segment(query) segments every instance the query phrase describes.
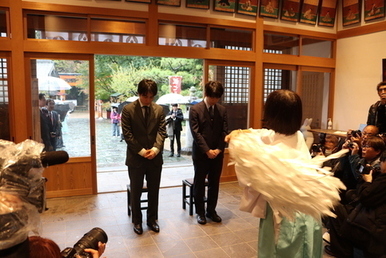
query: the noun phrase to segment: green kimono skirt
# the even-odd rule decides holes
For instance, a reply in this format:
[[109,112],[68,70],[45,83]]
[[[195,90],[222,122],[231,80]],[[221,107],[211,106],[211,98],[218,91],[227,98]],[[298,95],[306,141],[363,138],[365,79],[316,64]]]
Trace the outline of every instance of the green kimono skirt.
[[260,223],[258,245],[258,258],[321,258],[323,253],[322,234],[322,225],[311,216],[301,213],[297,213],[293,221],[283,218],[280,227],[279,235],[277,245],[275,242],[274,225],[273,212],[270,206],[267,203],[266,215],[266,219],[260,219]]

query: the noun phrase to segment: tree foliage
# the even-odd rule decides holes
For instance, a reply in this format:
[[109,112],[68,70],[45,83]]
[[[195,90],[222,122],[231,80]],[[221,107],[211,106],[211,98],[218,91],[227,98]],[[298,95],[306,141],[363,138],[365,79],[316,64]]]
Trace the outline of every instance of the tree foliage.
[[[199,59],[171,58],[157,57],[125,56],[103,55],[95,55],[95,95],[97,99],[109,100],[111,94],[120,93],[125,97],[130,97],[136,94],[137,83],[143,79],[152,79],[158,84],[158,97],[170,92],[169,85],[169,76],[182,76],[181,95],[190,95],[189,89],[193,86],[198,90],[202,88],[203,72],[203,61]],[[89,67],[88,62],[81,61],[55,60],[55,67],[59,73],[80,73],[83,77],[88,78],[89,72]],[[85,79],[82,85],[77,86],[81,88],[87,86],[89,80]]]

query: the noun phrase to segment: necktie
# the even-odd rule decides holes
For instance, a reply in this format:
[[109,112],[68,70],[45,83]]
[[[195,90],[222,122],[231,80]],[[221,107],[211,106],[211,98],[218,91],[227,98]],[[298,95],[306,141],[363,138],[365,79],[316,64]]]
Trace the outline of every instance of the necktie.
[[143,106],[144,110],[144,118],[146,123],[147,123],[149,115],[149,107],[147,106]]
[[53,119],[52,112],[50,110],[49,115],[50,119],[52,124],[53,124]]
[[210,106],[209,108],[209,112],[211,120],[213,120],[214,116],[214,113],[213,106]]

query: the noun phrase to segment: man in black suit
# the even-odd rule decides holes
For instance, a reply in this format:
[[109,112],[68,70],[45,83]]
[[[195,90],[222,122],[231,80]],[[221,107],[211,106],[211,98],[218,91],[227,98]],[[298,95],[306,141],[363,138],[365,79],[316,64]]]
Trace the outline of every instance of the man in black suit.
[[44,150],[45,151],[53,151],[53,148],[51,144],[51,138],[49,130],[48,119],[48,111],[46,107],[46,101],[45,94],[41,93],[39,95],[39,100],[40,118],[41,138],[44,145],[45,145]]
[[[224,89],[220,82],[210,81],[205,86],[204,92],[205,96],[203,101],[191,107],[189,116],[190,122],[190,126],[193,138],[193,144],[192,155],[195,174],[194,177],[194,199],[197,216],[197,220],[199,224],[206,224],[206,216],[215,222],[221,222],[221,218],[217,213],[215,209],[217,204],[220,178],[223,161],[225,144],[224,139],[228,132],[227,115],[226,108],[217,103],[223,95]],[[205,178],[207,177],[209,183],[208,190],[206,214],[205,213],[205,205],[204,201],[205,195]]]
[[148,227],[155,232],[159,232],[159,225],[157,224],[158,214],[158,204],[159,190],[163,160],[162,153],[166,132],[165,115],[162,107],[152,102],[157,93],[157,85],[154,81],[145,79],[138,83],[138,100],[127,105],[123,108],[121,122],[124,138],[127,144],[127,150],[126,163],[128,170],[130,181],[132,216],[135,234],[143,234],[142,223],[142,215],[140,202],[145,175],[147,184],[148,194],[147,223]]
[[56,151],[57,141],[57,132],[59,125],[59,116],[57,112],[55,111],[54,110],[55,106],[55,102],[53,99],[49,98],[48,100],[47,98],[47,109],[48,115],[47,113],[46,121],[48,125],[50,138],[50,141],[52,148],[53,151]]
[[178,108],[178,104],[172,104],[172,109],[168,114],[168,115],[166,119],[168,123],[168,130],[167,128],[169,139],[170,137],[170,144],[171,154],[168,156],[173,158],[174,154],[174,140],[176,140],[177,144],[177,157],[180,157],[181,153],[181,140],[182,122],[184,118],[181,108]]

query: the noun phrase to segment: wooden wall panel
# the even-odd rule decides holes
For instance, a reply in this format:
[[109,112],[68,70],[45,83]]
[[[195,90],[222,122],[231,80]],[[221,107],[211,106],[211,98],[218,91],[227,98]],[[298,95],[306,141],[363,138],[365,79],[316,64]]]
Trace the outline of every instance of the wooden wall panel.
[[59,197],[90,194],[93,194],[92,187],[93,177],[90,163],[69,161],[68,163],[53,166],[49,167],[44,170],[43,176],[47,178],[46,188],[47,192],[47,197]]

